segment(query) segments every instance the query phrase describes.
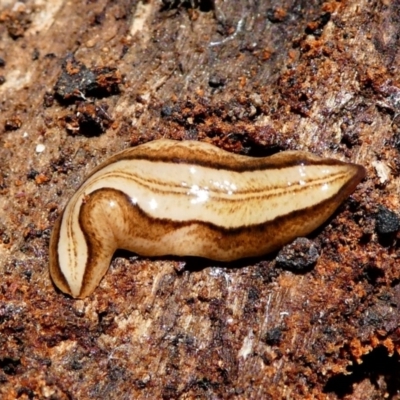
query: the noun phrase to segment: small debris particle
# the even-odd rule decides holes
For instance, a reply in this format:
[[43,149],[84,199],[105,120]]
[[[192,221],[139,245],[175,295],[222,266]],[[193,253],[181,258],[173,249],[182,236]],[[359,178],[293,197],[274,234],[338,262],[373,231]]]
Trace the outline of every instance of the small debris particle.
[[17,116],[15,116],[5,121],[5,130],[7,131],[11,131],[19,129],[21,127],[22,123],[21,119]]
[[4,23],[7,29],[8,33],[11,38],[15,40],[19,38],[19,37],[23,37],[25,32],[28,28],[31,23],[31,20],[26,5],[21,2],[16,2],[12,10],[8,11],[3,11],[0,15],[0,23]]
[[172,107],[168,106],[163,106],[161,109],[161,116],[162,118],[169,117],[172,115],[173,111]]
[[270,330],[266,333],[264,337],[264,341],[269,345],[277,345],[279,344],[281,340],[283,335],[282,332],[282,328],[278,327],[277,327]]
[[42,153],[45,149],[45,145],[41,144],[38,144],[36,147],[36,153]]
[[120,92],[118,85],[122,82],[122,77],[120,73],[116,68],[110,67],[97,67],[89,69],[84,64],[77,61],[74,57],[70,55],[64,60],[62,72],[54,88],[55,93],[59,99],[66,101],[73,101],[79,99],[84,100],[86,95],[97,97],[103,97],[112,95]]
[[7,188],[7,185],[3,175],[1,173],[0,175],[0,193],[3,194],[2,191]]
[[102,25],[104,22],[106,18],[105,11],[103,10],[102,12],[95,14],[92,24],[95,25]]
[[7,233],[3,233],[1,236],[1,241],[2,239],[3,244],[9,244],[10,242],[10,237]]
[[280,267],[294,271],[301,272],[309,269],[313,267],[317,261],[319,257],[319,250],[314,242],[306,238],[300,237],[295,240],[290,244],[284,247],[278,254],[276,258],[276,262]]
[[32,60],[34,61],[39,59],[40,55],[40,51],[36,48],[35,48],[32,53]]
[[209,1],[193,0],[162,0],[163,5],[164,5],[163,9],[168,10],[175,8],[179,8],[182,7],[190,9],[190,8],[194,8],[207,6],[207,8],[212,8],[211,5],[208,5]]
[[135,386],[139,389],[141,389],[145,388],[150,381],[151,380],[151,376],[149,374],[145,374],[141,379],[138,379],[133,382]]
[[35,224],[31,223],[30,222],[23,232],[23,236],[25,240],[28,240],[36,238],[41,237],[43,233],[43,230],[39,229],[38,228]]
[[27,177],[29,179],[35,179],[38,174],[39,176],[39,172],[33,169],[32,169],[28,172]]
[[251,287],[248,292],[248,300],[252,301],[250,302],[254,302],[257,301],[260,297],[259,292],[256,288],[252,287]]
[[215,88],[223,87],[226,83],[226,79],[218,75],[214,75],[210,77],[208,83],[210,87]]
[[65,127],[69,134],[75,135],[80,134],[90,137],[99,135],[105,132],[112,124],[113,120],[107,111],[109,106],[106,103],[97,105],[93,103],[85,102],[81,102],[76,105],[75,114],[65,116],[64,121]]
[[275,23],[279,23],[284,21],[287,16],[287,13],[285,9],[280,7],[275,7],[277,8],[272,8],[267,10],[267,17],[270,22]]
[[36,184],[40,185],[49,181],[49,178],[45,175],[43,173],[39,173],[35,178],[35,180]]
[[249,97],[250,100],[254,106],[258,107],[262,106],[263,103],[260,95],[256,93],[252,93]]
[[378,176],[381,184],[383,184],[390,179],[390,170],[386,163],[385,163],[381,161],[373,161],[372,164],[375,169]]
[[15,375],[17,372],[21,364],[21,362],[18,358],[2,357],[0,360],[0,367],[6,375]]
[[322,14],[319,18],[308,24],[306,30],[306,34],[312,34],[315,36],[321,36],[323,29],[328,22],[330,21],[331,17],[331,13],[327,12],[327,13]]
[[95,46],[96,42],[94,39],[89,39],[86,43],[86,47],[91,48]]
[[179,273],[183,272],[186,268],[186,262],[177,262],[173,264],[173,266],[176,272]]
[[398,215],[392,211],[383,206],[379,206],[379,209],[376,218],[376,230],[379,235],[386,235],[396,233],[400,228],[400,219]]
[[43,101],[43,103],[46,108],[51,107],[54,103],[54,96],[50,93],[45,93]]

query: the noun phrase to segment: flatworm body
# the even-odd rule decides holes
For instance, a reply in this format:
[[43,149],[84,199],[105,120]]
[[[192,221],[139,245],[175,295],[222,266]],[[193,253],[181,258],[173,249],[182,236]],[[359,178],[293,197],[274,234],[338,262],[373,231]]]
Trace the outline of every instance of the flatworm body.
[[328,219],[347,196],[352,193],[366,173],[362,166],[331,159],[323,159],[307,152],[290,151],[263,158],[253,158],[229,153],[209,144],[193,141],[159,140],[125,150],[109,158],[89,175],[68,203],[53,229],[50,246],[50,273],[55,284],[64,292],[78,298],[86,297],[93,292],[108,269],[112,256],[117,249],[125,249],[144,256],[176,255],[181,256],[198,256],[221,261],[229,261],[247,257],[260,256],[276,250],[297,237],[307,235]]

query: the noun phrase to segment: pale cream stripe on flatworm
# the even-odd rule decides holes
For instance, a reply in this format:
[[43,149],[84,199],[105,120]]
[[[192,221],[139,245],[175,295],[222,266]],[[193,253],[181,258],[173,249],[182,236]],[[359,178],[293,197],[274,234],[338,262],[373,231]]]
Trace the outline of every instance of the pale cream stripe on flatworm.
[[[191,167],[179,164],[156,163],[137,159],[136,162],[122,161],[106,168],[89,179],[78,195],[85,196],[98,189],[111,188],[124,192],[147,213],[154,218],[166,218],[179,221],[202,220],[226,228],[231,228],[247,225],[253,225],[268,221],[297,209],[301,209],[323,200],[335,194],[349,177],[346,167],[330,166],[321,169],[321,166],[307,166],[307,173],[303,172],[304,167],[295,166],[277,171],[256,171],[246,172],[218,171],[218,177],[213,169],[197,166],[195,175],[188,173]],[[245,201],[237,211],[238,215],[227,219],[225,210],[230,200],[234,202]],[[65,212],[65,218],[73,218],[73,211],[77,205],[73,203]],[[262,201],[268,201],[269,207],[259,206]],[[255,209],[259,210],[257,214],[252,213]],[[186,182],[188,186],[183,186],[182,182]],[[134,169],[128,164],[135,164]],[[225,186],[225,191],[220,189]]]
[[[229,235],[225,237],[224,231],[231,229],[248,229],[250,236],[245,238],[258,253],[254,242],[263,238],[252,238],[251,226],[274,226],[274,221],[294,215],[293,222],[296,226],[296,234],[307,234],[330,216],[339,204],[355,187],[365,174],[363,167],[332,160],[324,160],[307,153],[285,152],[268,158],[258,159],[230,154],[212,146],[196,142],[177,142],[161,140],[121,152],[94,170],[68,203],[52,237],[50,251],[51,273],[56,284],[63,290],[79,297],[86,291],[82,288],[85,272],[89,268],[91,276],[96,269],[88,264],[91,252],[87,247],[87,239],[81,229],[80,215],[83,206],[97,191],[111,189],[125,194],[132,204],[145,213],[147,220],[160,221],[183,223],[193,225],[189,230],[188,226],[181,231],[194,238],[205,237],[219,228],[221,240],[230,240]],[[184,249],[179,249],[179,230],[172,234],[169,227],[169,236],[174,239],[175,244],[159,238],[159,242],[165,242],[165,249],[157,249],[157,254],[185,254]],[[298,211],[310,209],[315,212],[319,209],[315,223],[307,221],[303,231],[297,227],[300,221]],[[145,249],[142,239],[133,237],[127,246],[129,250],[150,254],[154,249],[154,243],[148,243],[149,249]],[[187,254],[208,257],[206,243],[193,243]],[[278,232],[276,242],[264,247],[268,251],[294,238],[293,234]],[[105,249],[110,245],[110,252],[115,251],[113,240],[113,226],[104,226],[104,230],[108,229],[111,242],[106,244],[106,237],[101,239]],[[107,204],[107,215],[122,208],[111,196]],[[220,253],[214,249],[209,256],[221,259],[229,259],[228,253]],[[206,229],[201,235],[195,230],[201,222]],[[242,254],[249,257],[253,250],[243,249]],[[317,207],[327,202],[326,213]],[[88,224],[98,227],[101,221],[93,221]],[[274,238],[274,232],[262,234]],[[194,160],[197,164],[190,164],[190,160]],[[232,258],[242,256],[235,253]],[[116,212],[116,218],[123,217]],[[104,273],[104,265],[100,270]],[[104,251],[97,247],[98,252]]]

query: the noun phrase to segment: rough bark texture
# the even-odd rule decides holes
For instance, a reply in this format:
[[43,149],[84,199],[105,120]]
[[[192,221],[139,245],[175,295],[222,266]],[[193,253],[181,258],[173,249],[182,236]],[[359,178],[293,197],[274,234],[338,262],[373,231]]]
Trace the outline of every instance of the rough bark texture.
[[[400,342],[400,277],[398,257],[400,145],[400,89],[399,74],[400,2],[396,0],[319,1],[291,0],[192,1],[28,0],[23,3],[1,0],[0,7],[0,397],[4,399],[178,399],[282,399],[365,399],[400,398],[399,360]],[[226,265],[205,260],[147,259],[119,252],[98,289],[88,299],[76,301],[55,290],[48,275],[48,245],[50,231],[59,212],[90,169],[117,150],[161,137],[208,141],[233,152],[261,156],[285,149],[301,149],[366,165],[368,177],[321,230],[276,256]],[[309,264],[301,260],[309,250],[315,267],[292,271],[293,257],[301,258],[295,265]]]

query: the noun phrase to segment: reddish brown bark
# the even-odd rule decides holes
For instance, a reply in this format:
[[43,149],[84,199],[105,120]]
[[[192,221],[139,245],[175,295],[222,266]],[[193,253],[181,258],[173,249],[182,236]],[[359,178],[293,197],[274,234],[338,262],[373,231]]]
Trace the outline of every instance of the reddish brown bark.
[[[76,399],[207,398],[335,399],[396,398],[400,385],[398,378],[400,282],[397,256],[398,242],[399,113],[400,95],[399,72],[400,5],[398,1],[164,1],[27,1],[19,4],[6,0],[0,3],[0,393],[2,399],[29,398]],[[118,252],[100,286],[91,297],[77,302],[57,291],[48,277],[48,235],[60,211],[89,170],[117,150],[161,137],[207,141],[230,151],[258,156],[286,149],[303,149],[365,165],[369,175],[327,224],[308,238],[321,254],[313,268],[294,273],[275,261],[276,254],[228,266],[205,260],[196,262],[172,258],[146,259]]]

